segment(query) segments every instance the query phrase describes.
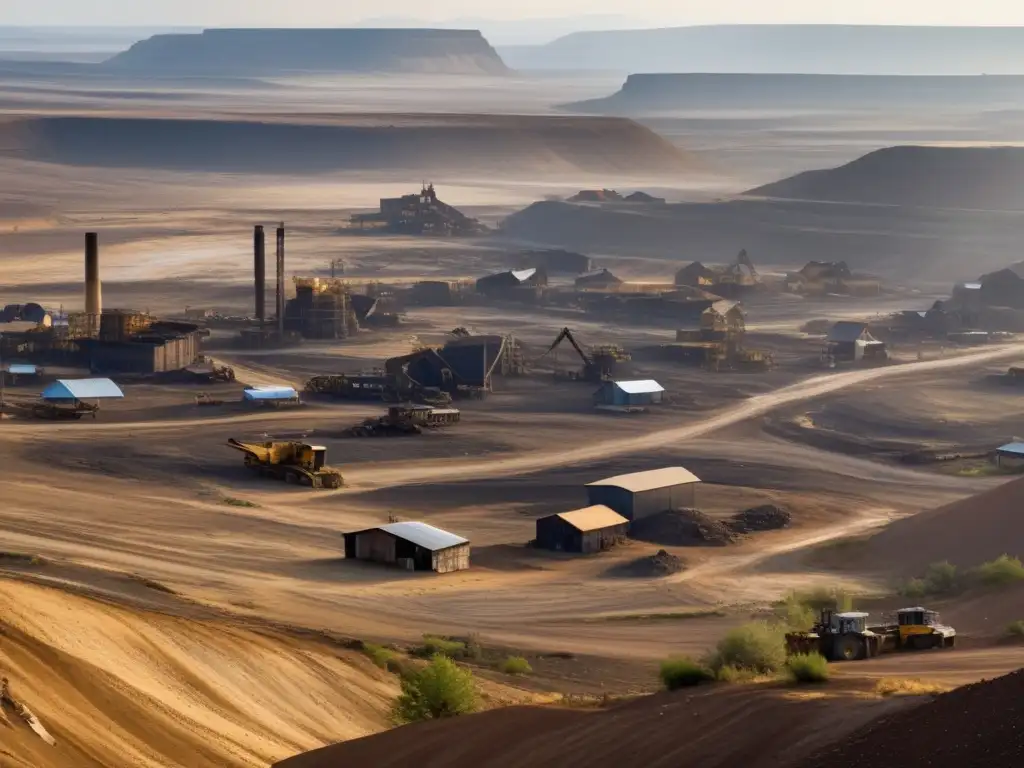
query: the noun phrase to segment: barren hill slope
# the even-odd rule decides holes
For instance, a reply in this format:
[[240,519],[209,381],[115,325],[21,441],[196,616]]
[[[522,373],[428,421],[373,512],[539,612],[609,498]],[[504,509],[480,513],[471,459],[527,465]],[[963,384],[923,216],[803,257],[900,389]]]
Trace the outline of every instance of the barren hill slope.
[[329,118],[283,119],[166,119],[118,117],[37,117],[0,122],[0,152],[50,163],[87,166],[152,168],[239,173],[308,173],[344,170],[462,173],[540,174],[609,173],[665,176],[690,172],[695,164],[691,158],[651,130],[632,121],[619,118],[500,115],[452,115],[351,114]]
[[1024,147],[943,147],[899,146],[875,151],[839,168],[810,171],[747,191],[747,195],[789,199],[910,206],[997,210],[1024,210]]
[[1005,554],[1024,557],[1024,478],[1001,485],[978,495],[895,522],[868,540],[856,555],[858,564],[885,571],[896,569],[904,576],[918,576],[931,563],[946,560],[963,567],[972,567]]
[[0,765],[22,768],[255,768],[320,744],[365,735],[387,726],[387,712],[396,688],[393,677],[373,667],[361,654],[265,631],[259,633],[215,621],[198,621],[118,607],[61,591],[4,580],[0,585],[0,673],[10,680],[11,695],[30,708],[57,743],[50,747],[9,707],[3,708],[11,726],[0,725]]
[[505,74],[509,69],[479,31],[428,29],[210,29],[198,34],[166,34],[150,37],[104,63],[102,68],[140,75],[203,74],[263,75],[292,72],[416,72],[446,74]]
[[791,764],[885,712],[908,704],[840,694],[841,700],[825,697],[811,700],[789,695],[783,690],[734,686],[653,696],[598,712],[536,707],[517,707],[443,721],[418,723],[374,736],[322,749],[281,762],[276,768],[346,768],[350,766],[445,768],[615,768],[630,766],[649,768],[675,768],[679,766],[768,768]]

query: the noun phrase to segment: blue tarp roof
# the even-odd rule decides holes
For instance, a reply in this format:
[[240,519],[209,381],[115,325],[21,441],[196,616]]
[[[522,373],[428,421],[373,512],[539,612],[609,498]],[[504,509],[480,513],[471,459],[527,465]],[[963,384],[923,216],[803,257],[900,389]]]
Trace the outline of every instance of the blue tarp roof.
[[665,392],[664,388],[657,382],[653,380],[637,380],[633,381],[615,381],[613,385],[628,394],[641,394]]
[[41,396],[45,400],[76,400],[117,398],[124,398],[124,393],[111,379],[82,379],[80,380],[58,380],[44,389]]
[[1016,454],[1024,456],[1024,443],[1020,442],[1014,442],[1001,446],[998,450],[999,452]]
[[285,386],[262,386],[244,390],[243,396],[245,401],[262,401],[285,400],[294,399],[298,397],[298,393],[293,387]]
[[37,366],[29,364],[21,364],[13,363],[8,365],[6,369],[10,374],[19,375],[35,375],[38,371]]

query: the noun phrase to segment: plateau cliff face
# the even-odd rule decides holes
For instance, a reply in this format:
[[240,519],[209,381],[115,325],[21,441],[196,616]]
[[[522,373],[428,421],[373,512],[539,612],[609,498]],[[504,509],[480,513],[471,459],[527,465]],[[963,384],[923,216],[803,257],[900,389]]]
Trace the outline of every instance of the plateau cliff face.
[[501,75],[509,71],[500,57],[479,31],[427,29],[211,29],[198,34],[173,34],[157,35],[137,43],[104,63],[104,68],[137,74],[198,75],[262,75],[294,72],[415,73]]

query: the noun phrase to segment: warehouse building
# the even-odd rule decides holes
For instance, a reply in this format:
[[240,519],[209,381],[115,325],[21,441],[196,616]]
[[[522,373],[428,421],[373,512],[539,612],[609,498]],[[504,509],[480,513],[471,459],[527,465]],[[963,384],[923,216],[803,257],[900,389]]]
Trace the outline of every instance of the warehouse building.
[[700,480],[697,476],[682,467],[677,466],[613,477],[587,484],[588,501],[592,505],[605,505],[629,520],[633,521],[666,511],[693,508],[695,504],[695,489]]
[[536,545],[540,548],[557,551],[588,554],[609,549],[626,538],[629,524],[627,519],[606,506],[597,505],[541,518],[536,521]]
[[595,399],[599,405],[626,407],[639,407],[662,403],[664,389],[656,380],[639,380],[635,381],[605,381],[595,395]]
[[444,573],[468,569],[470,564],[470,544],[467,539],[422,522],[396,522],[370,529],[344,534],[346,559],[364,560],[392,565],[405,570]]

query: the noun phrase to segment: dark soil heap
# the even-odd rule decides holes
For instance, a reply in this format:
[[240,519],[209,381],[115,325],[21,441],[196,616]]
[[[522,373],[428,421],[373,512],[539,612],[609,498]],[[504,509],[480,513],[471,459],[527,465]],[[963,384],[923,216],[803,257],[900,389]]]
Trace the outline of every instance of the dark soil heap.
[[732,531],[742,534],[763,531],[783,529],[790,525],[793,516],[789,511],[774,505],[766,504],[740,512],[733,516],[726,524]]
[[653,555],[640,558],[617,566],[610,570],[608,575],[636,578],[660,578],[681,572],[686,569],[685,561],[663,549]]
[[1021,765],[1024,758],[1024,669],[1003,677],[963,687],[938,697],[934,702],[880,719],[853,734],[838,745],[821,751],[803,764],[802,768],[879,764],[936,768],[974,768]]
[[635,539],[665,546],[724,546],[736,540],[736,534],[726,525],[697,510],[687,509],[664,512],[634,521],[630,528],[630,536]]

